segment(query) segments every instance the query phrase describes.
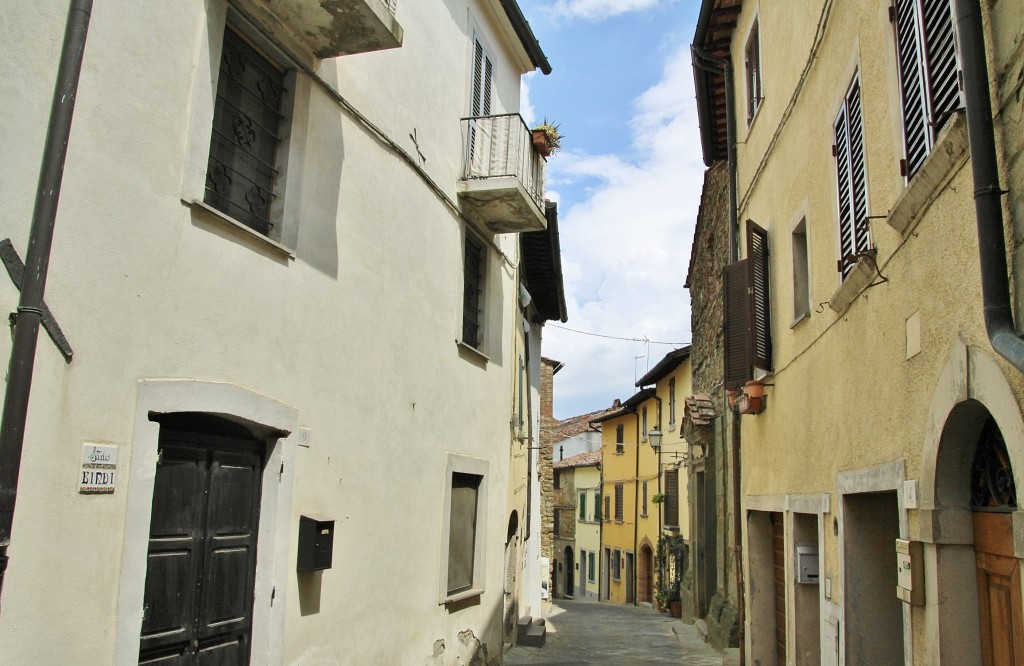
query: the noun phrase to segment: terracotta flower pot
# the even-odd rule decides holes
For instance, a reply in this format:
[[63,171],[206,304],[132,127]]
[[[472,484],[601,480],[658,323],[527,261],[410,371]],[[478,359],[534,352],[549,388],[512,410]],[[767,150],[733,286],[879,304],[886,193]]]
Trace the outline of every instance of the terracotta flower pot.
[[759,380],[752,380],[745,383],[746,394],[752,399],[759,400],[764,396],[765,384]]
[[547,139],[547,136],[545,130],[535,130],[537,129],[531,131],[532,135],[532,142],[534,147],[542,156],[547,157],[551,154],[551,149]]

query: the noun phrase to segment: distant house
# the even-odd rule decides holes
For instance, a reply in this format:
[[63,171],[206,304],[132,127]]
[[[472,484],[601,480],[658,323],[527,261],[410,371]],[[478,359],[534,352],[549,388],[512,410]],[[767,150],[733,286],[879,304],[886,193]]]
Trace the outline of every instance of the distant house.
[[556,597],[568,597],[598,601],[599,597],[600,535],[601,508],[600,469],[602,452],[598,450],[579,454],[554,463],[555,480],[554,503],[558,517],[555,522],[554,546],[556,567],[555,590]]

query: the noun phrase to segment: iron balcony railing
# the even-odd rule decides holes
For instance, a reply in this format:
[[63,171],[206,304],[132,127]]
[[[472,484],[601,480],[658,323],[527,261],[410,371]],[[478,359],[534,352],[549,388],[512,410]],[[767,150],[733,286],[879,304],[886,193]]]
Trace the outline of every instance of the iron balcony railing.
[[532,144],[532,133],[519,114],[471,117],[462,119],[463,159],[462,179],[518,178],[538,209],[543,212],[543,201],[545,186],[545,160]]

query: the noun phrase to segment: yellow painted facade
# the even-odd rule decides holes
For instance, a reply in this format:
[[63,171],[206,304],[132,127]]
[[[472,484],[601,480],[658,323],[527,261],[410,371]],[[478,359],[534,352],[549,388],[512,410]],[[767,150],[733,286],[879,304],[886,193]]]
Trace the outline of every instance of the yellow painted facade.
[[[577,586],[584,589],[583,598],[597,600],[600,592],[601,550],[601,509],[600,505],[601,489],[601,472],[597,465],[579,467],[575,468],[575,485],[577,496],[577,520],[575,537],[578,561],[580,567]],[[586,497],[585,501],[580,501],[580,495]]]
[[[1021,416],[1024,376],[994,351],[985,329],[971,160],[962,110],[945,124],[923,166],[909,182],[900,172],[904,140],[899,71],[888,2],[815,0],[797,3],[743,2],[731,39],[736,115],[737,199],[741,256],[746,256],[745,229],[751,220],[768,232],[772,363],[764,413],[741,416],[743,543],[746,613],[744,636],[747,663],[816,663],[981,663],[976,575],[968,497],[972,462],[983,424],[990,415],[1002,436],[1018,490],[1024,480],[1024,421]],[[1024,55],[1019,29],[1024,23],[1024,2],[982,2],[994,104],[1006,227],[1019,239],[1024,223],[1021,193],[1024,182],[1021,86]],[[877,253],[843,281],[837,269],[840,239],[834,124],[854,81],[860,86],[870,245]],[[916,606],[896,598],[896,538],[923,542],[925,602]],[[758,34],[762,100],[755,112],[748,114],[745,67],[753,34]],[[1018,558],[1024,557],[1024,513],[1012,511]],[[773,554],[781,544],[785,573],[781,589],[774,588]],[[808,298],[799,304],[800,256],[806,246]],[[784,646],[775,645],[776,618],[784,618]],[[802,582],[804,565],[819,567],[818,578]],[[1014,251],[1010,267],[1021,267],[1020,250]],[[860,270],[865,284],[853,289]]]

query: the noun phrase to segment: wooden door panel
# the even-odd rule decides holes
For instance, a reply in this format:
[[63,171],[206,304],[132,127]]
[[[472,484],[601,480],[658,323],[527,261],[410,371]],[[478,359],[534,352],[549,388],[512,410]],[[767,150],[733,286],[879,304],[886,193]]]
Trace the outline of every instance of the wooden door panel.
[[1024,612],[1021,595],[1020,561],[1014,557],[999,553],[1012,553],[1012,518],[1010,513],[987,513],[975,512],[974,525],[979,597],[979,617],[981,628],[982,653],[985,666],[1024,666]]
[[144,608],[140,647],[141,652],[176,647],[183,649],[193,638],[192,622],[195,597],[195,581],[199,566],[205,464],[202,453],[194,449],[165,447],[155,480],[144,598]]
[[198,666],[243,666],[248,663],[248,643],[247,636],[235,635],[229,635],[200,647],[196,660]]

